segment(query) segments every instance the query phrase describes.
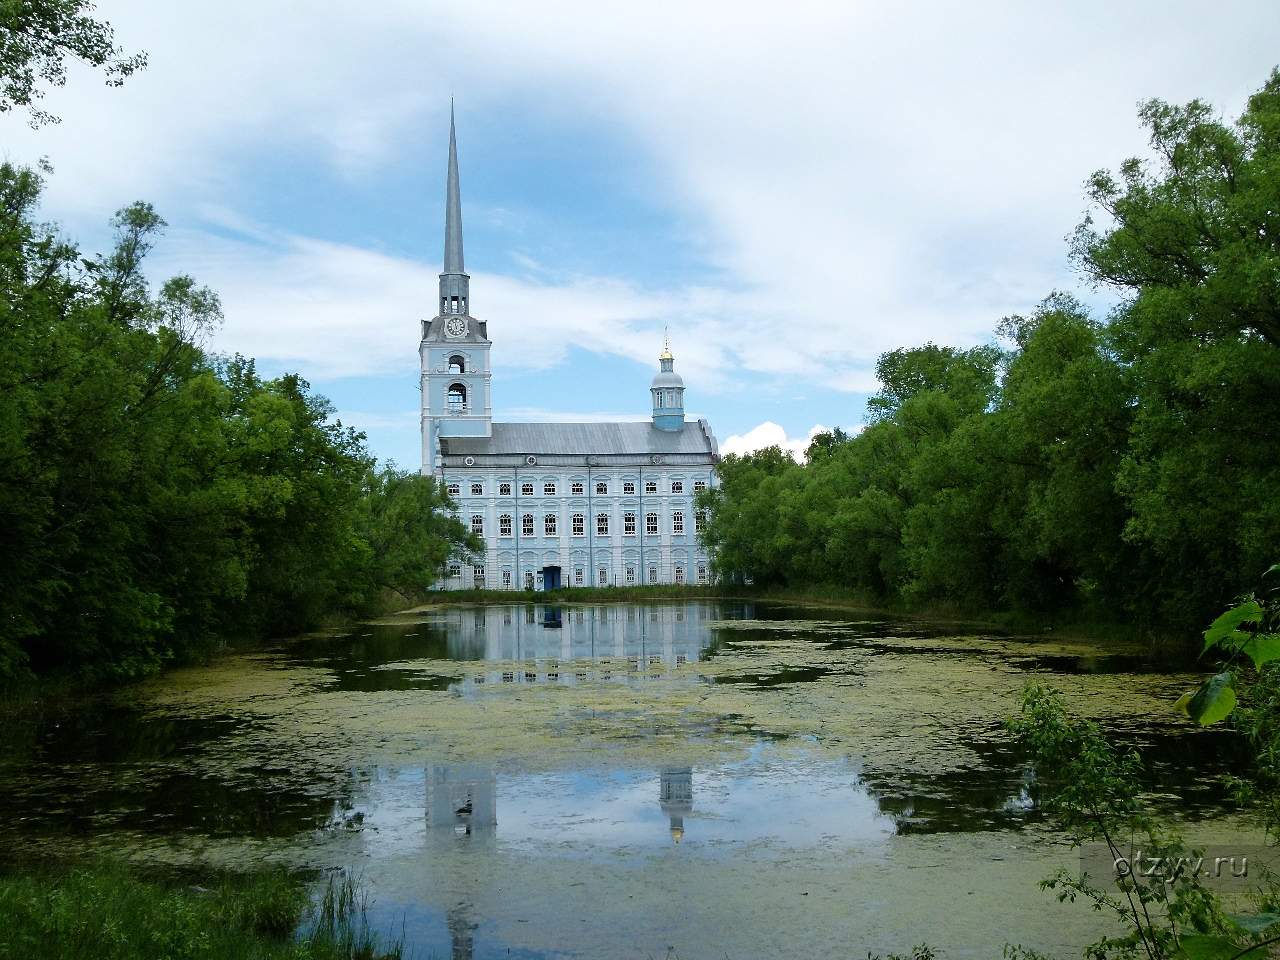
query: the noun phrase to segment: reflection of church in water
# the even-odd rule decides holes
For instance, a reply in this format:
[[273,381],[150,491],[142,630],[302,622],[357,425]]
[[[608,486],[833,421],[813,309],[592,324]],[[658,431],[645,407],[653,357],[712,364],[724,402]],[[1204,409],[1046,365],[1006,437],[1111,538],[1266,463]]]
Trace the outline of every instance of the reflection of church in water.
[[491,606],[462,611],[443,611],[432,623],[437,629],[444,628],[449,658],[476,663],[461,685],[465,690],[487,683],[547,683],[572,684],[583,681],[657,678],[672,670],[697,662],[712,640],[706,623],[712,614],[705,602],[648,605]]
[[[493,767],[479,764],[444,764],[432,766],[425,773],[425,807],[427,828],[438,835],[452,835],[462,840],[492,840],[496,834],[497,818],[497,791],[496,774]],[[693,810],[693,788],[692,767],[664,767],[659,774],[658,803],[663,814],[668,817],[672,842],[679,844],[684,837],[684,817]],[[475,933],[478,928],[465,881],[454,891],[455,901],[446,908],[445,921],[449,932],[451,960],[473,960],[475,953]]]
[[[480,764],[443,764],[430,767],[425,778],[425,799],[426,821],[429,828],[463,837],[492,834],[497,825],[496,774],[493,767]],[[693,779],[691,766],[662,768],[659,775],[658,804],[663,814],[668,817],[670,836],[678,844],[684,837],[684,817],[693,811]]]

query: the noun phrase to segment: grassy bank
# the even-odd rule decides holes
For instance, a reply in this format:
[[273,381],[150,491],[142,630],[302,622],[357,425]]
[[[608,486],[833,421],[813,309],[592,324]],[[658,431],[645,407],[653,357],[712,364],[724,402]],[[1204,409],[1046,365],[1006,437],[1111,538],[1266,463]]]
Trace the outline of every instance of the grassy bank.
[[0,873],[0,958],[31,960],[77,957],[123,960],[161,957],[188,960],[277,960],[390,960],[401,957],[401,945],[380,940],[366,925],[364,895],[350,879],[333,879],[318,903],[312,903],[304,878],[277,871],[250,875],[150,875],[137,868],[108,861],[91,864],[8,868]]

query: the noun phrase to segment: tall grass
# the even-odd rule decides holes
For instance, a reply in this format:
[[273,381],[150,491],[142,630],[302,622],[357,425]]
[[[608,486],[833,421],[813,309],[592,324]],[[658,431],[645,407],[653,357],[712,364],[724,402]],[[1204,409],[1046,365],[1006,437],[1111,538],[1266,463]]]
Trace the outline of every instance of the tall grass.
[[0,959],[29,960],[81,957],[105,960],[141,960],[159,957],[192,960],[399,960],[404,946],[398,941],[385,942],[370,928],[367,918],[368,898],[359,884],[345,875],[331,879],[318,901],[312,901],[305,878],[278,870],[246,875],[223,874],[199,883],[178,875],[144,876],[138,869],[110,861],[67,867],[44,867],[0,872]]

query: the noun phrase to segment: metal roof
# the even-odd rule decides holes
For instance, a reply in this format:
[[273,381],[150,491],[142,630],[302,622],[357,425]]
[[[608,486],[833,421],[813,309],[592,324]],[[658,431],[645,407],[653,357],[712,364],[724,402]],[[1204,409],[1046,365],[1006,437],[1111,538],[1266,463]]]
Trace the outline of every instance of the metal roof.
[[581,456],[621,454],[691,454],[714,455],[716,451],[709,427],[703,432],[702,421],[686,422],[680,431],[659,430],[649,421],[635,422],[569,423],[492,423],[492,438],[441,438],[447,455],[560,455]]

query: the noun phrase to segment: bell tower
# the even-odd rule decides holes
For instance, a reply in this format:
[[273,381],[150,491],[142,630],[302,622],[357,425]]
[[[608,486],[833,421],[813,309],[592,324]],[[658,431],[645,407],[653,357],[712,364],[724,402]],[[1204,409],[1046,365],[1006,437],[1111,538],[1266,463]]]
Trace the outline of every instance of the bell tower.
[[651,382],[652,414],[653,426],[660,430],[671,432],[677,432],[684,429],[684,386],[682,378],[674,370],[674,358],[670,350],[669,337],[664,337],[664,347],[659,359],[660,369]]
[[445,214],[444,268],[439,278],[438,314],[432,319],[423,321],[420,347],[422,472],[428,475],[438,472],[440,461],[440,440],[452,437],[488,438],[492,436],[490,348],[485,322],[472,317],[469,293],[469,276],[465,273],[459,179],[454,116],[451,104],[449,148]]

